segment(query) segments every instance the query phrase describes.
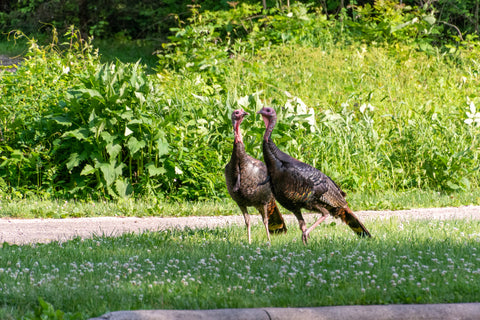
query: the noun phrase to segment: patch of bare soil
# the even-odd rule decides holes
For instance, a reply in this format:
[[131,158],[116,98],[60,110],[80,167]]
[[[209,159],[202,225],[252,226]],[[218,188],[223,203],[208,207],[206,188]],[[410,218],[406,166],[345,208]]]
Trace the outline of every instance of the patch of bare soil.
[[[124,218],[112,217],[52,219],[20,219],[4,218],[0,219],[0,243],[6,242],[12,244],[48,243],[54,241],[66,241],[77,237],[88,238],[95,236],[116,236],[129,232],[140,233],[146,231],[157,231],[174,228],[182,229],[186,227],[193,228],[212,228],[231,225],[245,226],[243,218],[239,211],[239,215],[231,216],[201,217],[203,216],[172,218],[164,218],[154,217],[142,218],[128,217]],[[399,223],[406,220],[419,219],[438,219],[442,220],[455,219],[480,219],[480,206],[466,206],[460,207],[418,209],[394,211],[362,211],[356,212],[361,221],[368,223],[369,220],[382,219],[380,220],[396,219]],[[290,228],[289,232],[298,231],[297,222],[293,214],[283,214]],[[307,223],[313,223],[318,215],[314,214],[303,214]],[[252,223],[261,223],[260,215],[256,214],[252,216]],[[333,218],[329,217],[324,223],[332,222]]]

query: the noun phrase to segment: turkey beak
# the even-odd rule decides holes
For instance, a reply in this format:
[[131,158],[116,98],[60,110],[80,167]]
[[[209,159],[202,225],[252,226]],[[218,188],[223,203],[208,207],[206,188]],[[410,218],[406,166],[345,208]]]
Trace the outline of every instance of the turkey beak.
[[245,111],[243,111],[242,116],[249,115],[249,113]]

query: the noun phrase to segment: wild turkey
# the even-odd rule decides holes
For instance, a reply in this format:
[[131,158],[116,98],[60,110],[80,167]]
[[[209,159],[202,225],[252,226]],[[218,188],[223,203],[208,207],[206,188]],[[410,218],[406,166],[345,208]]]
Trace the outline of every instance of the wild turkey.
[[287,229],[283,218],[276,203],[268,183],[260,184],[267,179],[267,168],[263,162],[252,157],[246,153],[240,129],[240,124],[248,113],[241,109],[233,111],[231,118],[234,131],[234,142],[233,149],[230,161],[225,168],[225,176],[227,188],[230,195],[237,204],[242,212],[246,223],[247,233],[249,243],[251,243],[251,238],[250,217],[248,213],[247,207],[253,206],[260,212],[267,234],[268,241],[270,241],[270,233],[277,233],[286,232]]
[[[263,152],[264,160],[268,170],[269,181],[274,195],[277,201],[284,207],[293,212],[298,220],[300,228],[302,232],[302,239],[305,245],[310,232],[323,221],[330,213],[333,217],[340,218],[358,235],[364,237],[366,236],[371,237],[370,233],[354,214],[348,205],[345,199],[346,195],[334,181],[326,175],[315,168],[298,160],[279,150],[271,138],[272,132],[276,123],[277,118],[275,110],[268,107],[264,107],[257,113],[261,114],[266,127],[263,143]],[[314,224],[307,229],[304,219],[301,213],[302,208],[323,214]]]

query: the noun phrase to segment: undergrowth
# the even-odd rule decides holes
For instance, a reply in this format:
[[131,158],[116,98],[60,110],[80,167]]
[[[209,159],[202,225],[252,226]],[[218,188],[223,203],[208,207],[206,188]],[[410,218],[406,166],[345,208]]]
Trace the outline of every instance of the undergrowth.
[[[232,109],[243,107],[251,114],[242,125],[247,152],[261,159],[261,138],[264,128],[255,111],[265,105],[276,107],[280,119],[272,137],[280,149],[318,168],[334,179],[348,193],[407,192],[411,190],[446,193],[473,192],[479,188],[479,135],[477,42],[472,38],[435,47],[437,23],[429,8],[402,8],[383,1],[369,11],[359,10],[358,20],[330,20],[320,11],[298,3],[289,9],[276,8],[258,17],[259,6],[244,4],[226,11],[201,11],[192,6],[192,15],[173,30],[174,34],[157,52],[157,66],[147,68],[143,63],[103,62],[90,39],[83,39],[73,26],[64,36],[53,33],[51,44],[41,45],[32,37],[26,59],[16,73],[0,73],[0,193],[12,200],[35,196],[44,199],[116,199],[154,197],[166,201],[192,201],[221,200],[227,197],[223,169],[230,156],[233,139],[230,117]],[[379,20],[381,12],[389,14],[388,21]]]

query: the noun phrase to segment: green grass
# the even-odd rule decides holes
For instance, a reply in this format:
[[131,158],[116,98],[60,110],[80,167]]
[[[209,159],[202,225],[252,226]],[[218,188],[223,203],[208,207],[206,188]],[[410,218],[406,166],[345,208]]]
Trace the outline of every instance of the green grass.
[[23,55],[27,53],[28,45],[26,39],[22,38],[15,41],[13,35],[11,35],[7,38],[4,34],[3,36],[0,36],[0,53],[4,55],[7,55],[12,57],[14,56]]
[[[350,47],[346,46],[319,48],[288,46],[269,51],[248,61],[238,59],[228,74],[229,92],[237,92],[241,95],[260,91],[260,98],[283,112],[286,99],[285,90],[303,100],[306,106],[314,110],[317,121],[316,130],[306,130],[301,118],[285,117],[281,111],[277,126],[273,133],[273,139],[282,150],[324,171],[344,188],[351,190],[375,190],[417,188],[429,188],[434,185],[444,190],[469,189],[478,185],[478,137],[480,127],[466,124],[469,101],[478,106],[476,78],[472,73],[476,68],[465,52],[456,55],[424,54],[402,45],[395,50],[381,47],[368,47],[357,44]],[[257,155],[261,153],[259,138],[248,137],[244,140],[256,147]],[[254,121],[250,126],[261,125],[261,121]],[[289,113],[301,114],[297,108]],[[372,108],[361,108],[368,105]]]
[[154,68],[158,62],[158,59],[154,53],[158,48],[160,44],[154,41],[142,40],[126,40],[111,39],[107,40],[94,40],[93,45],[99,49],[99,53],[101,57],[101,62],[114,62],[118,60],[124,63],[135,63],[139,60],[150,69]]
[[37,306],[39,297],[66,313],[67,317],[79,313],[84,317],[97,316],[109,311],[143,309],[189,309],[320,306],[329,305],[480,302],[480,258],[478,250],[480,241],[480,221],[461,220],[401,222],[395,219],[381,221],[372,219],[368,224],[375,237],[369,240],[359,239],[343,224],[324,224],[313,232],[308,246],[304,247],[299,238],[298,228],[291,224],[289,234],[274,237],[270,246],[267,245],[263,228],[259,224],[253,227],[253,244],[247,245],[244,227],[235,227],[178,231],[149,232],[140,235],[128,234],[115,238],[99,237],[89,240],[76,239],[68,242],[22,246],[3,245],[0,250],[0,317],[6,320],[30,315]]
[[[20,200],[0,199],[0,217],[13,218],[73,218],[84,217],[117,216],[123,217],[128,216],[142,217],[151,216],[169,217],[198,216],[241,215],[240,211],[233,200],[194,202],[170,202],[160,201],[154,198],[146,199],[131,199],[115,201],[91,201],[79,200],[75,201],[27,199]],[[382,193],[353,193],[347,195],[347,200],[353,210],[394,210],[435,207],[457,207],[467,205],[480,205],[480,189],[469,192],[443,193],[430,191],[412,190],[405,192],[395,192],[389,191]],[[281,207],[281,212],[289,214],[287,210]]]

